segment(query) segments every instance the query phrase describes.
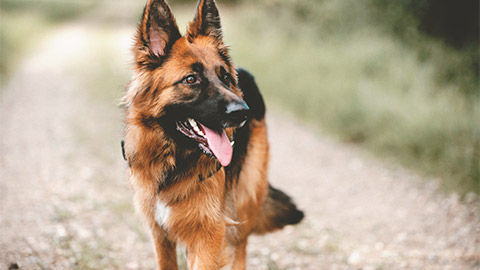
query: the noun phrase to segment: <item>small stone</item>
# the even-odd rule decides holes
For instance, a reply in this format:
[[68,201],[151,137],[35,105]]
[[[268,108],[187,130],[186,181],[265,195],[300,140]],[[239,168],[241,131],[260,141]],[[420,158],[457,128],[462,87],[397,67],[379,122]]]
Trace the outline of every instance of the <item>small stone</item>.
[[59,224],[56,227],[56,235],[57,237],[62,239],[63,238],[67,237],[67,232],[64,226]]
[[430,253],[428,256],[428,260],[436,262],[436,260],[437,262],[439,258],[438,255],[434,252]]
[[362,256],[361,256],[360,252],[359,252],[355,250],[348,258],[347,261],[348,264],[352,265],[356,265],[360,264],[362,260]]
[[11,263],[8,269],[9,270],[20,269],[17,263]]

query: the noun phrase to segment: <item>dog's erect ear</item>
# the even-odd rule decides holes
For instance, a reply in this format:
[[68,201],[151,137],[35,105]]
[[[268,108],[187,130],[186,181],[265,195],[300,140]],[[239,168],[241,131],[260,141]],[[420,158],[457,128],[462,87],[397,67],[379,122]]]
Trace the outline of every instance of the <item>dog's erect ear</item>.
[[196,37],[200,35],[216,37],[215,38],[220,41],[222,40],[222,35],[220,19],[218,10],[214,0],[199,0],[194,18],[194,19],[189,25],[187,33],[187,37],[190,42]]
[[161,60],[177,39],[181,37],[173,15],[168,5],[165,0],[149,0],[145,7],[141,23],[138,29],[137,46],[136,50],[141,54],[143,51],[143,56],[147,56],[146,59],[138,59],[142,56],[137,54],[137,62],[147,64],[145,61],[149,61]]

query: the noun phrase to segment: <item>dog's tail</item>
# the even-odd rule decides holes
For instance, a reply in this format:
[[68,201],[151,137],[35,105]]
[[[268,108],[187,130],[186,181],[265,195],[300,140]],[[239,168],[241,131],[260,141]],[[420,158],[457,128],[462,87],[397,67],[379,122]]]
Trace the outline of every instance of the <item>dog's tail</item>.
[[268,193],[255,227],[254,232],[258,234],[262,234],[280,229],[287,225],[293,225],[299,223],[304,217],[304,213],[297,209],[296,205],[293,203],[291,198],[283,192],[269,185]]

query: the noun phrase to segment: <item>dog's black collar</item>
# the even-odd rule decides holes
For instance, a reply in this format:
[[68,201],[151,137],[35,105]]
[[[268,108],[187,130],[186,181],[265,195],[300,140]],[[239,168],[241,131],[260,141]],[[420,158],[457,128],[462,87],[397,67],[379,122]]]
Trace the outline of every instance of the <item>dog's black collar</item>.
[[221,164],[218,164],[218,165],[215,171],[214,172],[210,172],[207,177],[204,178],[202,174],[199,174],[198,176],[200,181],[202,181],[209,178],[218,172],[221,168],[222,167]]
[[[160,191],[169,185],[176,182],[179,179],[177,178],[179,174],[175,171],[177,170],[172,170],[167,173],[166,174],[163,179],[160,183],[158,189],[158,191]],[[205,177],[201,174],[198,175],[198,178],[200,182],[204,181],[204,180],[209,178],[216,174],[222,167],[219,163],[215,171],[211,172]]]
[[[211,172],[205,177],[201,174],[198,175],[199,181],[202,182],[202,181],[211,177],[215,174],[223,167],[219,163],[215,171]],[[172,173],[167,174],[166,179],[163,180],[159,187],[159,190],[163,189],[165,186],[165,184],[172,182],[172,178],[174,177],[170,176],[174,173],[170,172]],[[121,142],[122,154],[125,161],[127,161],[126,155],[125,152],[125,144],[124,140],[121,140]]]
[[127,161],[126,155],[125,154],[125,147],[124,149],[125,144],[124,140],[121,140],[121,142],[122,154],[125,161]]

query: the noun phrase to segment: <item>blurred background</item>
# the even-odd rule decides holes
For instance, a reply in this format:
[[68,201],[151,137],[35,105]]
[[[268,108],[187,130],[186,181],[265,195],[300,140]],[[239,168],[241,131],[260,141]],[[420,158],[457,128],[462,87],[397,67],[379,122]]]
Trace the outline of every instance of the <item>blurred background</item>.
[[[225,40],[229,44],[234,63],[247,69],[253,73],[272,114],[284,116],[284,120],[273,119],[272,122],[288,121],[302,123],[311,133],[344,147],[349,147],[417,177],[436,184],[435,192],[447,198],[454,196],[460,204],[476,202],[480,185],[479,1],[419,0],[392,1],[386,0],[274,0],[250,1],[218,0]],[[32,266],[23,269],[64,269],[148,268],[152,266],[148,236],[141,225],[132,216],[133,210],[123,173],[124,165],[119,153],[122,128],[122,111],[117,105],[131,76],[131,48],[136,26],[145,4],[143,0],[105,1],[81,0],[0,0],[0,107],[2,127],[0,160],[5,212],[27,208],[43,200],[39,197],[49,194],[49,222],[31,212],[31,220],[20,214],[2,219],[2,224],[11,230],[1,235],[2,249],[10,248],[1,259],[9,270],[21,263]],[[323,240],[315,242],[319,249],[307,250],[299,240],[318,237],[317,223],[307,220],[303,229],[312,233],[301,237],[292,228],[283,236],[290,241],[294,249],[307,257],[305,265],[294,260],[276,263],[283,253],[272,252],[270,247],[259,247],[250,252],[252,269],[317,269],[313,263],[320,253],[341,254],[322,261],[343,269],[357,268],[360,254],[368,253],[349,245],[342,245],[339,234],[319,225]],[[185,32],[187,22],[193,17],[195,2],[169,0],[181,31]],[[144,258],[143,262],[129,261],[132,250],[110,245],[109,228],[124,236],[135,250],[143,250],[136,258]],[[30,224],[48,222],[31,240],[11,231],[19,224]],[[45,189],[45,183],[51,186],[47,192],[17,205],[11,191],[24,192],[26,185],[37,191]],[[479,267],[479,257],[478,247],[457,256],[466,269]],[[405,265],[392,259],[392,263],[379,255],[378,261],[371,262],[372,269],[409,268],[412,259]],[[475,235],[474,243],[480,245],[477,219],[465,235]],[[438,265],[445,263],[441,254],[427,252],[424,259],[432,256]],[[100,212],[109,217],[97,224],[91,218]],[[71,182],[72,175],[85,180],[77,186]],[[290,135],[290,141],[279,139],[282,144],[298,144]],[[383,249],[386,244],[375,240],[372,245]],[[44,236],[44,249],[38,249],[38,243]],[[410,181],[410,177],[397,177],[399,181]],[[120,221],[126,228],[113,228]],[[300,187],[294,197],[303,197]],[[53,260],[49,252],[57,249]],[[418,266],[425,262],[421,260],[412,263]]]
[[[223,15],[225,39],[232,48],[231,52],[237,65],[246,67],[254,73],[261,88],[268,101],[293,112],[298,116],[346,141],[357,143],[384,157],[393,158],[405,165],[443,178],[445,187],[462,191],[479,190],[479,42],[478,1],[468,0],[455,3],[445,0],[398,1],[376,0],[359,1],[279,0],[251,1],[226,1],[219,1]],[[20,60],[50,30],[96,9],[102,1],[32,0],[1,0],[1,72],[2,88],[8,82]],[[140,16],[144,1],[131,1],[118,3],[123,7],[128,2],[133,8],[120,12],[120,6],[89,20],[102,20],[104,24],[116,24],[120,19],[125,24],[134,25]],[[174,5],[191,6],[193,1],[169,1]],[[178,16],[187,21],[192,12],[183,12]],[[118,87],[110,87],[101,91],[118,91]],[[122,93],[116,92],[111,95],[118,98]],[[123,81],[112,80],[113,86]]]

